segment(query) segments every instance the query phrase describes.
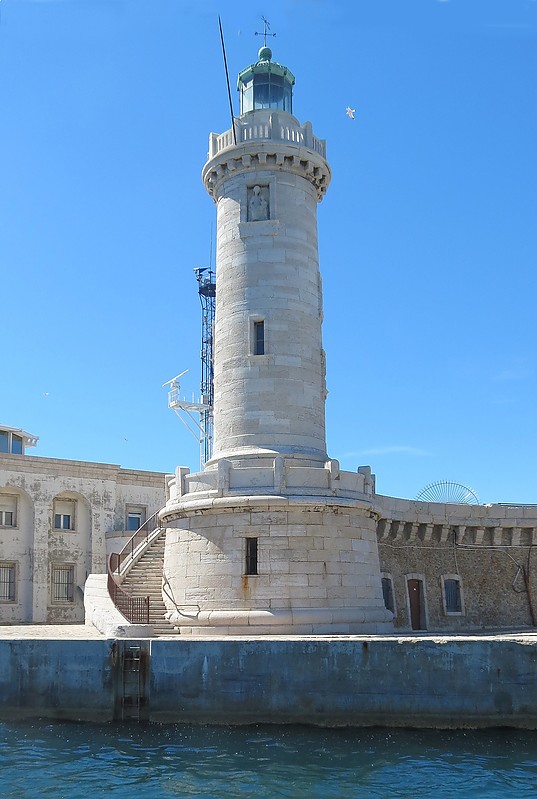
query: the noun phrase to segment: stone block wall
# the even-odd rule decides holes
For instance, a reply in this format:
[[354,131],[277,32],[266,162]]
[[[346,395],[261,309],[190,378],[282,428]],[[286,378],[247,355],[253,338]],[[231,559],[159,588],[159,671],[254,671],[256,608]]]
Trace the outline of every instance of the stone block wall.
[[[379,632],[387,629],[392,617],[383,608],[374,520],[367,504],[343,503],[318,498],[312,503],[296,503],[280,498],[279,502],[265,504],[257,497],[251,503],[228,500],[203,510],[180,513],[181,518],[167,522],[164,574],[170,592],[165,601],[174,623],[181,631],[208,634],[324,633]],[[256,573],[247,573],[247,539],[256,538]]]
[[[422,611],[420,630],[458,632],[501,628],[512,629],[534,627],[537,622],[537,506],[477,505],[426,503],[383,497],[375,497],[384,514],[377,528],[381,572],[385,580],[391,580],[395,629],[413,630],[409,581],[416,580],[421,583]],[[460,595],[460,610],[452,610],[447,603],[446,580],[458,583]]]

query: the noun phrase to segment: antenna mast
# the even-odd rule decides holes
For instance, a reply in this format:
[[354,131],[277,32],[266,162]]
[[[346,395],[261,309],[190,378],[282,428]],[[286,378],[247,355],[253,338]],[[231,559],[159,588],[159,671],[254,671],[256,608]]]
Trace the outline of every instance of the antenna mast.
[[[199,402],[195,402],[194,397],[189,401],[181,397],[179,379],[189,371],[186,370],[165,383],[163,387],[169,386],[168,391],[168,407],[173,410],[200,444],[200,469],[209,460],[212,454],[213,438],[213,404],[214,396],[213,373],[213,347],[216,295],[215,275],[211,268],[195,268],[199,296],[202,308],[201,382],[201,396]],[[199,414],[199,421],[195,418],[193,414]]]
[[218,18],[220,34],[223,57],[226,77],[227,84],[228,98],[229,102],[234,144],[237,145],[235,126],[235,120],[233,112],[233,108],[231,94],[229,76],[225,46],[222,25],[221,20],[219,15]]
[[195,272],[198,283],[198,290],[202,311],[201,348],[201,397],[204,409],[200,414],[200,425],[203,433],[202,444],[202,459],[205,464],[212,456],[213,432],[214,378],[213,367],[214,355],[213,350],[216,295],[215,273],[209,268],[195,268]]

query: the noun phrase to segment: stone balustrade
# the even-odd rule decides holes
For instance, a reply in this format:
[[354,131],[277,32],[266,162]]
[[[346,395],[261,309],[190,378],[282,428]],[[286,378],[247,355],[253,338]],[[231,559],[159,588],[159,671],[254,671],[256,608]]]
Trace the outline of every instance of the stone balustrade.
[[326,159],[326,141],[319,139],[313,134],[312,126],[310,121],[301,126],[296,118],[284,112],[256,111],[252,119],[234,120],[236,140],[235,144],[232,128],[221,134],[210,133],[208,158],[211,159],[223,151],[236,145],[251,141],[268,140],[290,143],[309,148]]

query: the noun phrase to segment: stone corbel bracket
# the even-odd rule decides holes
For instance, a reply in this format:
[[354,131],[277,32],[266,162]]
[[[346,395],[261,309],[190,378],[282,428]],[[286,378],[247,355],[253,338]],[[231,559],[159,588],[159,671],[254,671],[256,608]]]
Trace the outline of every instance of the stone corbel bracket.
[[255,140],[221,152],[206,163],[202,173],[202,178],[207,191],[217,202],[221,183],[231,176],[242,173],[265,171],[285,171],[302,176],[316,188],[318,200],[321,201],[326,192],[331,179],[331,171],[325,159],[313,150],[306,147],[268,140]]

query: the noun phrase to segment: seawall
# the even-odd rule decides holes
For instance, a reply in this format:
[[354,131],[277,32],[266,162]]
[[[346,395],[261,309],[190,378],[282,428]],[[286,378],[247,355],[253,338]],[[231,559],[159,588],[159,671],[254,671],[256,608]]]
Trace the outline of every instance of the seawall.
[[137,641],[121,639],[0,639],[0,718],[35,718],[104,721],[127,719],[217,724],[298,723],[331,726],[383,726],[449,728],[504,726],[537,729],[537,634],[520,635],[387,637],[277,637],[221,639],[146,639]]

